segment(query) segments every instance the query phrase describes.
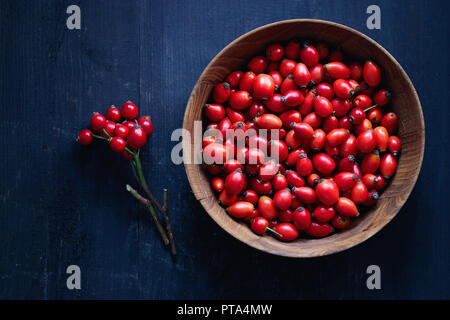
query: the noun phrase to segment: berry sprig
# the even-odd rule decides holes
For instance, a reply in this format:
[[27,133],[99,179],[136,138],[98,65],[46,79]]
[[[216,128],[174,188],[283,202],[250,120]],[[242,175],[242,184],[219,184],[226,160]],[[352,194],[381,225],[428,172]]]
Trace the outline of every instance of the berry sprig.
[[[91,129],[85,129],[80,132],[77,139],[81,144],[86,146],[91,144],[94,139],[108,143],[111,150],[121,154],[124,159],[130,162],[135,178],[147,197],[142,196],[138,191],[127,184],[126,189],[133,197],[148,209],[165,245],[170,245],[172,256],[176,259],[176,249],[171,225],[168,213],[168,189],[163,190],[164,203],[162,207],[150,191],[143,170],[139,155],[142,148],[153,133],[154,127],[150,116],[146,115],[142,116],[137,119],[139,111],[137,106],[129,100],[122,106],[121,111],[113,105],[108,109],[105,116],[99,113],[95,113],[91,116],[90,123]],[[154,206],[163,214],[165,222],[165,229],[162,225]]]

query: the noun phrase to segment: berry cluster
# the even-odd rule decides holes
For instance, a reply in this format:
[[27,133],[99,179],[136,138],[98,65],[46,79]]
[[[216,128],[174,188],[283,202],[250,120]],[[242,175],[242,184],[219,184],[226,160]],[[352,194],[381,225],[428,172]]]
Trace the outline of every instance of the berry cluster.
[[336,230],[349,228],[350,220],[360,214],[360,206],[373,206],[397,169],[397,160],[401,147],[400,139],[395,134],[399,120],[395,113],[388,111],[391,93],[380,86],[382,75],[379,66],[373,61],[360,62],[345,57],[341,50],[333,50],[325,43],[314,44],[292,40],[287,45],[273,44],[267,47],[265,55],[255,56],[249,62],[246,69],[234,71],[226,77],[225,81],[216,85],[211,95],[211,102],[205,105],[204,112],[209,122],[203,136],[203,157],[206,169],[212,175],[211,184],[229,215],[248,221],[252,230],[258,234],[264,234],[268,229],[283,241],[291,241],[303,234],[312,237],[326,237]]
[[[108,109],[105,116],[99,113],[94,113],[90,120],[92,131],[88,129],[82,130],[79,134],[78,139],[82,145],[89,145],[93,140],[93,138],[102,138],[107,139],[111,150],[115,152],[121,152],[123,156],[126,160],[131,160],[133,157],[129,149],[136,151],[143,147],[147,141],[147,137],[151,136],[154,128],[150,116],[142,116],[136,121],[139,112],[138,107],[133,103],[129,101],[122,106],[121,111],[113,105]],[[100,137],[92,132],[102,135]]]
[[[136,179],[141,188],[143,189],[147,197],[144,197],[129,185],[125,186],[128,192],[148,209],[165,245],[170,245],[171,251],[174,259],[176,255],[176,250],[170,222],[168,214],[168,191],[164,188],[164,204],[160,205],[149,189],[143,171],[139,156],[140,150],[145,144],[148,138],[152,135],[154,128],[151,117],[147,115],[137,118],[139,113],[138,107],[133,103],[129,101],[122,105],[120,110],[113,105],[107,110],[105,116],[99,113],[95,113],[91,116],[90,125],[92,130],[86,129],[82,130],[78,136],[78,141],[83,145],[90,145],[94,138],[108,143],[111,150],[122,154],[123,158],[129,161]],[[163,227],[157,214],[154,207],[155,207],[163,214],[167,228]]]

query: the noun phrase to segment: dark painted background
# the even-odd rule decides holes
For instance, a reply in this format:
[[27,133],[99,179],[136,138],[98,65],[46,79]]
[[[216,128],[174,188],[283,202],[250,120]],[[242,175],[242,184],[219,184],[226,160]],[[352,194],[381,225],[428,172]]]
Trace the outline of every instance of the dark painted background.
[[[0,73],[1,97],[0,120],[0,298],[143,298],[147,299],[200,298],[368,298],[450,298],[449,257],[450,213],[447,205],[449,193],[448,83],[449,69],[449,5],[442,1],[290,1],[0,1]],[[410,76],[420,96],[426,123],[426,151],[421,175],[409,200],[396,218],[383,230],[361,245],[342,253],[317,259],[297,260],[269,255],[250,248],[229,236],[212,221],[192,195],[182,166],[174,166],[170,160],[170,133],[181,125],[187,99],[199,75],[210,60],[227,44],[240,35],[258,26],[289,18],[320,18],[345,24],[370,36],[392,53]],[[146,213],[125,191],[124,184],[133,181],[128,165],[104,148],[81,148],[75,141],[76,133],[87,125],[91,111],[105,111],[110,104],[120,105],[128,99],[136,101],[144,112],[151,114],[156,129],[150,144],[144,151],[144,165],[153,190],[160,198],[163,186],[169,188],[172,219],[179,252],[179,263],[173,264]],[[378,264],[382,271],[382,291],[366,290],[366,269],[369,264]],[[66,290],[66,267],[77,263],[82,269],[82,290]],[[382,30],[366,29],[366,6],[377,3],[382,9]],[[69,4],[79,4],[82,15],[82,30],[68,30],[66,9]]]

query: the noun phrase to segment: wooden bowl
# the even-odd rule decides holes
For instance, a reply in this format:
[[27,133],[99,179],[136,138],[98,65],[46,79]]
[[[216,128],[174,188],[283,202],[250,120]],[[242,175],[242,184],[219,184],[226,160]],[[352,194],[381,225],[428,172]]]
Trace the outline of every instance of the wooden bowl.
[[230,72],[243,67],[250,58],[257,54],[262,53],[267,45],[274,42],[285,42],[293,38],[320,40],[339,47],[348,55],[362,61],[373,59],[382,69],[384,87],[391,91],[393,95],[390,107],[399,115],[399,127],[398,134],[402,141],[402,152],[399,158],[397,171],[389,186],[382,194],[376,206],[353,221],[350,228],[322,239],[301,239],[291,242],[282,242],[269,235],[260,236],[253,233],[245,223],[237,221],[230,217],[218,203],[216,196],[210,186],[208,175],[199,164],[193,164],[189,156],[194,154],[193,140],[183,139],[183,151],[187,176],[194,194],[211,217],[225,230],[234,237],[255,248],[273,254],[291,257],[311,257],[329,255],[352,247],[366,240],[380,230],[395,216],[406,201],[414,186],[419,174],[424,153],[425,135],[424,121],[419,99],[415,89],[408,76],[397,61],[382,47],[370,38],[359,32],[345,26],[330,22],[318,20],[301,20],[282,21],[263,26],[247,33],[230,43],[213,59],[202,73],[193,90],[187,105],[183,126],[194,138],[194,121],[202,120],[202,108],[207,101],[214,86],[225,79]]

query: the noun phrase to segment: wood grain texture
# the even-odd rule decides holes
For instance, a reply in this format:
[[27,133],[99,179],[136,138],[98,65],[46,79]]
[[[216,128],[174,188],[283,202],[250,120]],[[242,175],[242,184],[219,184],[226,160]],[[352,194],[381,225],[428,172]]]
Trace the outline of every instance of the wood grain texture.
[[[299,19],[278,22],[255,29],[238,38],[222,50],[210,63],[203,72],[194,88],[186,108],[183,126],[194,137],[194,121],[202,121],[202,108],[207,101],[214,85],[222,81],[231,72],[242,67],[246,61],[264,50],[267,45],[274,42],[284,42],[295,38],[322,41],[341,48],[345,52],[362,61],[371,59],[380,65],[383,72],[383,84],[394,94],[390,106],[400,119],[398,134],[402,141],[402,153],[399,159],[397,171],[389,186],[383,193],[375,207],[354,221],[349,229],[322,239],[299,239],[287,244],[267,235],[260,236],[253,233],[244,223],[231,218],[218,203],[209,182],[207,174],[199,164],[194,164],[186,156],[185,163],[187,175],[194,194],[208,213],[220,226],[234,237],[255,248],[274,254],[291,257],[314,257],[336,253],[354,246],[366,240],[385,226],[398,212],[409,196],[417,180],[422,164],[425,142],[425,126],[420,102],[415,89],[408,76],[398,62],[381,46],[366,36],[350,28],[335,23],[318,20]],[[184,150],[190,149],[190,155],[195,153],[193,145],[184,139]]]

